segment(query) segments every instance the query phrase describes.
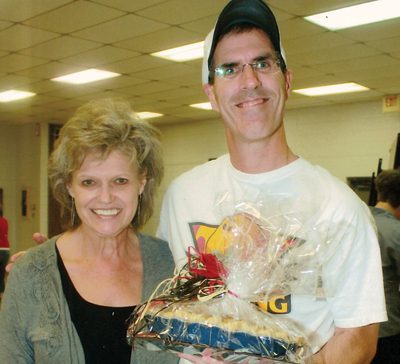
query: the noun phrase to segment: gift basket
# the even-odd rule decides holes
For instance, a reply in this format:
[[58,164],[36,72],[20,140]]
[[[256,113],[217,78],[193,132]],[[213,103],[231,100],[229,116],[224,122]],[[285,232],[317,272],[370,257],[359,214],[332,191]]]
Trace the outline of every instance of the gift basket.
[[166,350],[200,356],[205,349],[211,352],[211,357],[224,362],[255,363],[268,358],[268,362],[305,363],[310,354],[310,345],[306,336],[296,323],[282,315],[270,314],[269,303],[278,297],[285,297],[292,294],[316,294],[319,288],[319,263],[318,254],[320,243],[312,228],[305,227],[296,217],[286,214],[264,217],[256,204],[242,203],[235,206],[233,214],[226,216],[219,227],[221,234],[217,240],[207,241],[202,249],[188,248],[188,262],[169,279],[161,283],[147,302],[137,306],[131,316],[127,336],[130,345],[151,350]]

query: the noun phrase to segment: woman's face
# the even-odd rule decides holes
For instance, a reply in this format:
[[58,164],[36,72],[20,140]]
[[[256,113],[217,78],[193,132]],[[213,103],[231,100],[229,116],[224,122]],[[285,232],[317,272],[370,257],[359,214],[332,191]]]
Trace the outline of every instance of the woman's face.
[[71,183],[68,187],[69,194],[75,199],[76,210],[82,222],[82,226],[103,237],[114,237],[129,227],[135,215],[138,204],[138,197],[143,191],[146,181],[145,176],[139,176],[137,169],[130,161],[127,156],[118,151],[114,151],[105,159],[99,159],[97,155],[93,153],[89,153],[85,158],[80,168],[73,173]]

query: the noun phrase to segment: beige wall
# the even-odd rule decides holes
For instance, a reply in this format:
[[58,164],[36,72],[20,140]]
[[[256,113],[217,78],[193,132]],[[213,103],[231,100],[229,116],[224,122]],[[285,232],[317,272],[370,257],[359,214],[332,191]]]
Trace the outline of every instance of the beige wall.
[[15,222],[18,207],[15,202],[16,198],[17,170],[17,139],[19,127],[10,125],[0,125],[0,186],[3,190],[3,203],[4,215],[9,222],[9,238],[11,243],[16,242],[16,228],[17,224]]
[[[32,233],[39,229],[39,225],[38,202],[40,198],[40,138],[37,134],[36,124],[27,124],[18,126],[4,125],[0,126],[0,186],[4,191],[4,214],[9,222],[9,237],[12,251],[25,249],[32,245],[31,240]],[[28,215],[24,218],[21,213],[21,198],[22,190],[28,191]]]
[[[326,168],[344,181],[350,176],[370,176],[376,169],[379,158],[383,158],[383,168],[389,168],[389,150],[395,138],[400,131],[400,113],[381,113],[381,101],[336,106],[291,110],[286,113],[285,122],[289,142],[294,152]],[[47,223],[47,180],[46,176],[47,142],[47,127],[42,125],[40,136],[35,135],[36,125],[9,126],[0,124],[0,185],[5,191],[5,209],[10,221],[10,236],[14,249],[23,249],[32,245],[31,234],[38,230],[44,231]],[[160,126],[163,137],[165,168],[165,176],[156,201],[156,213],[145,228],[146,232],[154,233],[157,225],[162,195],[166,187],[174,177],[198,164],[206,162],[210,158],[216,157],[226,152],[226,148],[222,124],[217,115],[215,120],[172,125]],[[29,218],[20,218],[20,190],[26,187],[30,190],[30,203],[36,207],[36,213]]]

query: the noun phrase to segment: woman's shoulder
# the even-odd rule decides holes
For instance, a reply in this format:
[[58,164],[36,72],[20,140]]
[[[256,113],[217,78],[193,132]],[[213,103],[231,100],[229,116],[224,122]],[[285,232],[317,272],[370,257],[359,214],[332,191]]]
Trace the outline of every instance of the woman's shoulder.
[[32,269],[43,270],[55,261],[56,257],[56,252],[55,248],[56,236],[39,245],[28,249],[24,255],[16,261],[15,266],[13,270],[16,268],[21,269]]
[[174,261],[169,246],[167,242],[161,239],[145,234],[140,233],[139,236],[140,246],[142,257],[144,263],[155,265],[159,264],[160,267],[174,268]]
[[139,236],[140,243],[142,247],[147,246],[145,247],[157,248],[163,250],[168,250],[169,252],[169,247],[167,242],[166,241],[150,235],[142,233],[141,233],[137,236]]

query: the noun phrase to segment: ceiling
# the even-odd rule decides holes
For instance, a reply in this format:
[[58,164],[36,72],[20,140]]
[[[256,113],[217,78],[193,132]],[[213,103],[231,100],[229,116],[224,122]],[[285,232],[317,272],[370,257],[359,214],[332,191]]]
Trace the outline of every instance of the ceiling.
[[[212,27],[226,0],[0,0],[0,92],[11,89],[35,92],[37,95],[28,99],[0,105],[0,124],[39,122],[64,123],[78,106],[91,99],[105,97],[122,97],[130,101],[136,112],[147,111],[163,113],[164,117],[153,119],[156,124],[186,122],[215,118],[215,112],[193,109],[187,105],[207,101],[200,84],[201,60],[177,63],[155,58],[149,53],[202,40]],[[269,0],[269,4],[277,17],[289,67],[294,71],[294,89],[343,82],[356,82],[370,88],[370,91],[335,96],[309,97],[292,93],[288,103],[289,109],[372,100],[381,100],[383,95],[400,94],[400,18],[369,25],[332,32],[303,20],[304,16],[365,2],[361,0]],[[120,77],[83,85],[68,85],[51,81],[51,78],[88,68],[97,68],[122,73]]]

